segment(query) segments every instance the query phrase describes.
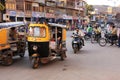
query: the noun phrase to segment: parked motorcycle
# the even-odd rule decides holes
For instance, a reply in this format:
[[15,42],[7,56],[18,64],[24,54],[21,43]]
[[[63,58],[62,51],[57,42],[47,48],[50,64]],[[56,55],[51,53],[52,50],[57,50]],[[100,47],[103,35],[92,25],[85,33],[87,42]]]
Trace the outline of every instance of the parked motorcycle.
[[80,38],[79,39],[79,35],[73,33],[72,37],[73,37],[72,43],[72,47],[74,52],[75,53],[81,49],[82,47],[82,42]]

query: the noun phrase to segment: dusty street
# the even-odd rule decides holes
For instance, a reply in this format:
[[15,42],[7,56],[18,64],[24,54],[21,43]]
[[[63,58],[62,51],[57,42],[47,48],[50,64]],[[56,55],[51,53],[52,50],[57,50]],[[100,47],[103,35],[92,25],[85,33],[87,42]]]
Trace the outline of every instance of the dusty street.
[[15,57],[14,60],[14,64],[8,67],[0,65],[0,80],[120,80],[120,48],[119,48],[115,46],[110,46],[108,45],[104,47],[101,47],[97,44],[91,44],[89,41],[85,42],[85,46],[76,54],[73,54],[73,51],[71,45],[71,39],[70,34],[71,36],[72,32],[68,32],[67,35],[67,50],[68,48],[67,54],[67,58],[65,61],[55,60],[49,63],[44,65],[39,65],[41,66],[37,69],[32,69],[30,63],[28,55],[28,53],[26,50],[26,54],[24,58],[22,59],[18,58],[20,57]]

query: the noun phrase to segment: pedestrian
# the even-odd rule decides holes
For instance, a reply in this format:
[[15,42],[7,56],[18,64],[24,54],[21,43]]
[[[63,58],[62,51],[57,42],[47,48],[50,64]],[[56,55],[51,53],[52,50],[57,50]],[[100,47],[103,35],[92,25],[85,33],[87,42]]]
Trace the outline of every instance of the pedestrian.
[[117,30],[118,42],[118,47],[120,47],[120,28],[119,26]]
[[117,27],[117,31],[118,41],[118,47],[120,47],[120,13],[117,13],[115,17],[115,23]]

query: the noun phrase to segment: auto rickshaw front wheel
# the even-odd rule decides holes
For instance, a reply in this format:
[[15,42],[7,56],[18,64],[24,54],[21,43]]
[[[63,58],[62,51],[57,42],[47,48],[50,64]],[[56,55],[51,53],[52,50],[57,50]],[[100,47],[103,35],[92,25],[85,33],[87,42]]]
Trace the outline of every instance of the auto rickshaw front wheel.
[[37,57],[33,58],[32,58],[31,62],[33,70],[34,69],[35,69],[39,67],[39,58],[35,58]]
[[8,51],[8,53],[9,55],[8,55],[4,58],[3,63],[5,66],[8,66],[12,64],[13,62],[12,55],[9,54],[11,54],[11,51]]

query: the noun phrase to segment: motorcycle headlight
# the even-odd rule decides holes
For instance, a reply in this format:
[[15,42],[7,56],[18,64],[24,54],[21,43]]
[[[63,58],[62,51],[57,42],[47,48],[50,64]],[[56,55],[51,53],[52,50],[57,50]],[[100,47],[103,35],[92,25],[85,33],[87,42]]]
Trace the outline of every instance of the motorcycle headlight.
[[39,48],[38,47],[34,45],[33,48],[34,52],[35,51]]

